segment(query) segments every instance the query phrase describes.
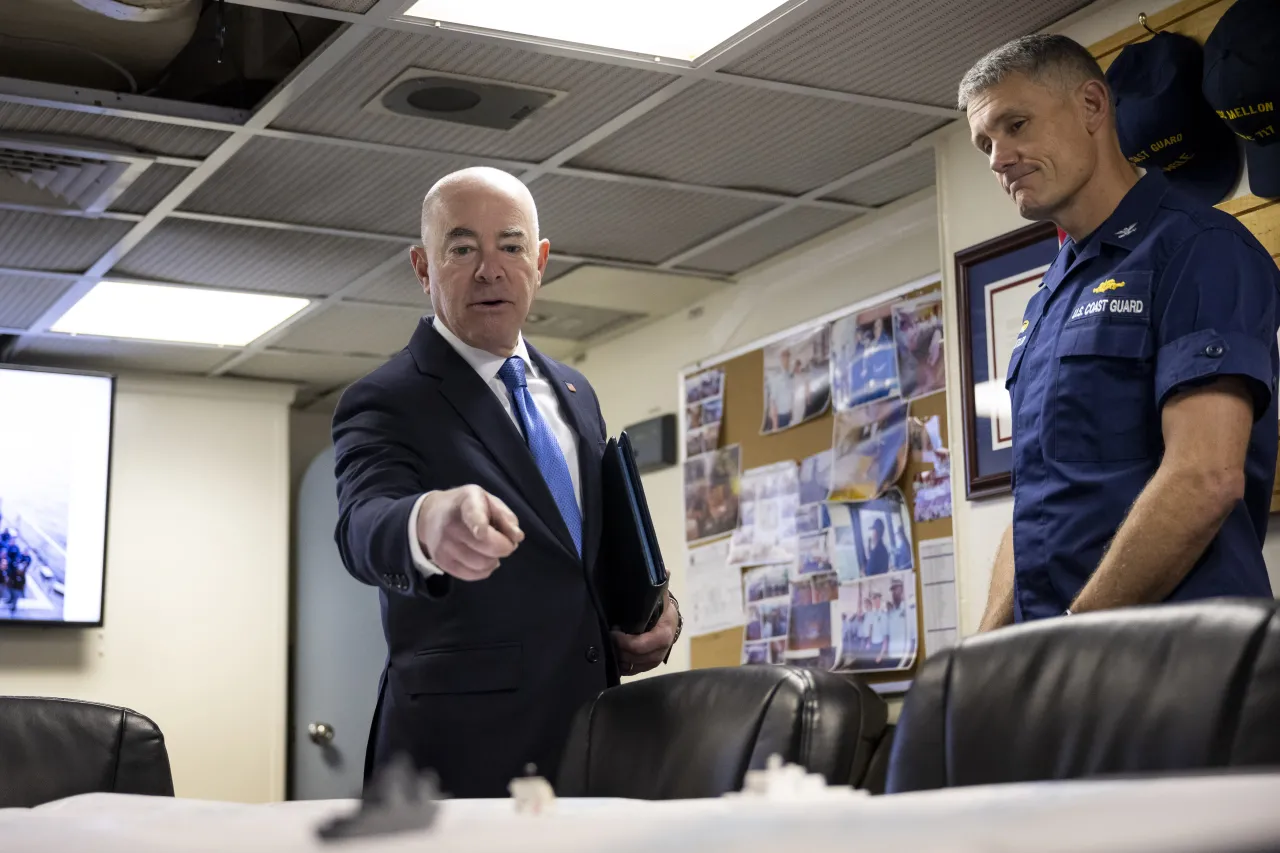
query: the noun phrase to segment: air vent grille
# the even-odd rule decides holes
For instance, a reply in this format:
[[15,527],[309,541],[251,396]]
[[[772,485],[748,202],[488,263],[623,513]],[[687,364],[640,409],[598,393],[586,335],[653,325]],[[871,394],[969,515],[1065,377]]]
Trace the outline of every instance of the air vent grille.
[[99,204],[130,166],[128,162],[80,157],[57,153],[18,149],[0,145],[0,171],[64,200],[71,205],[84,210],[102,209],[106,204]]

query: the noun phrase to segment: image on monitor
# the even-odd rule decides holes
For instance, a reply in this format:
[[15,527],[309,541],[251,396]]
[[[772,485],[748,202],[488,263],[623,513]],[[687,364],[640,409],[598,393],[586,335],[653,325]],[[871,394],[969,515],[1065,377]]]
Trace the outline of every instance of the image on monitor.
[[96,626],[102,624],[102,613],[114,382],[111,376],[0,365],[0,400],[6,401],[7,416],[0,418],[0,622]]

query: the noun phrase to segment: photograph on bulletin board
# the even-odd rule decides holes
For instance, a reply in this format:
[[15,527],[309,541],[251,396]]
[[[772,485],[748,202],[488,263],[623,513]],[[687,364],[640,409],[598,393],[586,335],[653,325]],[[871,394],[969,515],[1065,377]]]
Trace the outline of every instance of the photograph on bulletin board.
[[740,521],[738,529],[734,531],[730,557],[731,564],[739,566],[793,562],[797,555],[797,512],[799,508],[799,491],[798,468],[793,462],[786,461],[742,471],[740,493]]
[[728,534],[739,526],[740,445],[731,446],[687,459],[684,466],[686,541],[694,542]]
[[686,457],[690,458],[719,448],[724,399],[724,371],[716,369],[706,371],[686,379],[685,386],[686,407],[685,434]]
[[919,645],[914,572],[907,571],[867,578],[852,584],[842,585],[838,600],[834,603],[833,628],[837,631],[838,651],[835,669],[839,671],[858,672],[887,671],[909,669],[914,663]]
[[886,303],[835,321],[831,327],[832,360],[834,377],[833,390],[834,409],[846,410],[874,400],[900,395],[896,353],[893,335],[893,303]]
[[761,434],[771,434],[819,417],[827,411],[830,403],[830,329],[824,325],[767,346],[764,350],[764,399]]
[[901,397],[911,399],[928,395],[945,389],[945,350],[943,338],[942,304],[940,292],[934,292],[917,298],[893,304],[893,323]]
[[880,498],[870,501],[854,503],[839,502],[827,505],[832,525],[829,537],[832,563],[842,582],[849,582],[865,578],[914,568],[911,529],[906,503],[900,490],[895,487]]
[[880,495],[901,476],[906,462],[908,443],[908,403],[897,398],[870,403],[852,410],[837,412],[833,420],[833,448],[831,500],[868,500]]
[[805,458],[800,463],[800,480],[799,489],[801,506],[819,503],[828,499],[831,487],[831,450],[829,449]]

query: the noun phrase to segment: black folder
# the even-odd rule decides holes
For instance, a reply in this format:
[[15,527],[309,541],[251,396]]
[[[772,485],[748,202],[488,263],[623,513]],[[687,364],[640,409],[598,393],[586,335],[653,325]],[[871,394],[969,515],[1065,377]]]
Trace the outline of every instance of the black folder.
[[640,634],[652,629],[662,616],[668,577],[664,566],[629,438],[624,430],[618,438],[608,441],[602,463],[602,539],[595,569],[595,583],[610,626],[629,634]]

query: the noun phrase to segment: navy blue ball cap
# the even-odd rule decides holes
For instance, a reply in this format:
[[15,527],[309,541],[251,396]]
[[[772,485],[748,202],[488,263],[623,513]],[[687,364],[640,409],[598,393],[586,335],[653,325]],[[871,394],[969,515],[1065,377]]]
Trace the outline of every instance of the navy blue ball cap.
[[1238,181],[1241,165],[1239,146],[1215,115],[1201,92],[1203,57],[1200,45],[1189,37],[1164,31],[1145,41],[1126,46],[1108,69],[1107,78],[1115,105],[1117,130],[1122,151],[1133,164],[1149,170],[1159,167],[1173,185],[1212,206],[1226,199]]
[[1280,198],[1280,98],[1280,0],[1238,0],[1223,15],[1206,41],[1204,51],[1203,93],[1219,118],[1244,142],[1250,188],[1254,194],[1266,198]]

